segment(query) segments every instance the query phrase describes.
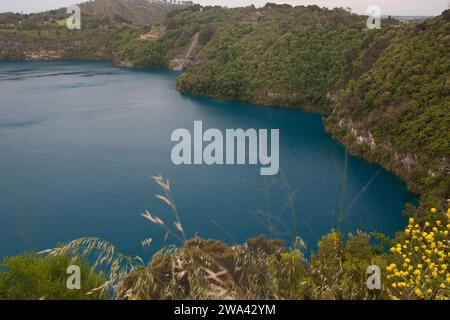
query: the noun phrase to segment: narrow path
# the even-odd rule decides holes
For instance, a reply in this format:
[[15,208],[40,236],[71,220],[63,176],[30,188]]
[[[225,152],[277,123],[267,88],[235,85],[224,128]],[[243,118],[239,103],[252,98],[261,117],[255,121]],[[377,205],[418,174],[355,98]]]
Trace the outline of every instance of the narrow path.
[[188,62],[190,57],[191,57],[193,51],[196,47],[198,45],[199,39],[199,33],[196,33],[193,38],[191,43],[183,59],[180,59],[178,65],[174,67],[174,70],[179,70],[179,71],[184,69]]

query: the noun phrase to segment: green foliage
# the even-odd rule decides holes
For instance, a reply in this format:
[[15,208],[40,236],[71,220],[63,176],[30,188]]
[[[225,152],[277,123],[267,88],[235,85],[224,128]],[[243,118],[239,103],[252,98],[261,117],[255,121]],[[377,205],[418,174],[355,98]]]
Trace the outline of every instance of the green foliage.
[[[345,143],[353,152],[381,164],[406,179],[412,189],[423,194],[431,194],[436,198],[444,198],[450,196],[450,112],[450,102],[448,98],[450,93],[450,20],[445,18],[445,14],[417,25],[405,25],[390,33],[392,38],[389,44],[374,62],[372,67],[366,71],[357,79],[351,82],[339,97],[327,122],[328,130],[337,138]],[[364,137],[371,134],[375,145],[368,148],[360,148],[365,145],[357,141],[355,132]],[[384,41],[379,33],[374,39],[375,44]]]
[[134,270],[122,278],[117,293],[118,299],[223,299],[227,298],[242,299],[378,299],[387,297],[384,289],[372,291],[366,288],[366,270],[369,265],[377,264],[384,268],[386,264],[378,247],[369,245],[369,235],[360,233],[345,240],[341,233],[332,232],[321,240],[317,254],[313,255],[309,263],[300,249],[287,250],[278,243],[262,238],[250,239],[246,243],[261,244],[262,249],[258,246],[241,245],[230,247],[218,241],[196,238],[186,242],[185,246],[177,250],[163,251],[155,255],[149,265]]
[[167,67],[168,63],[166,59],[165,51],[163,47],[160,42],[152,42],[144,41],[137,39],[133,39],[128,41],[123,45],[119,49],[115,57],[115,62],[120,64],[120,61],[130,61],[133,67],[160,68]]
[[416,214],[417,218],[409,218],[409,224],[397,239],[397,243],[393,244],[390,249],[389,264],[386,268],[386,285],[392,299],[407,299],[450,300],[450,274],[448,268],[450,261],[449,235],[450,229],[450,208],[445,211],[440,212],[435,208],[431,208],[419,214]]
[[144,0],[135,0],[131,1],[125,0],[95,0],[97,1],[86,2],[81,4],[80,7],[83,14],[83,18],[86,22],[101,23],[109,25],[125,25],[143,27],[152,24],[156,25],[162,23],[166,17],[168,13],[175,9],[181,9],[185,6],[175,4],[151,2]]
[[257,252],[260,251],[270,255],[285,251],[285,246],[284,241],[280,240],[276,240],[268,239],[264,236],[259,236],[259,237],[248,239],[246,242],[246,244],[250,250]]
[[[79,4],[82,14],[82,28],[117,27],[121,27],[125,26],[132,27],[145,27],[151,24],[156,25],[161,24],[169,13],[174,10],[184,10],[187,6],[169,3],[163,3],[150,2],[146,0],[97,0],[93,1],[86,1]],[[65,27],[59,22],[65,22],[69,15],[66,11],[66,8],[37,13],[29,14],[9,13],[0,13],[0,28],[4,28],[24,30],[49,29],[60,27]]]
[[[40,299],[51,300],[82,300],[103,298],[104,297],[96,293],[88,294],[91,290],[96,288],[103,284],[105,278],[100,274],[92,273],[91,269],[84,263],[78,259],[72,259],[66,256],[45,257],[40,255],[30,253],[14,257],[5,258],[0,273],[0,299],[7,300],[36,300]],[[69,275],[66,272],[69,265],[76,265],[80,267],[81,271],[81,290],[69,290],[66,286],[66,282]]]
[[372,265],[385,266],[384,258],[379,255],[382,251],[379,247],[369,245],[370,238],[367,234],[359,233],[355,236],[349,235],[348,241],[344,241],[342,233],[333,232],[328,235],[324,236],[318,245],[318,252],[312,256],[311,266],[314,282],[316,285],[313,298],[318,299],[375,299],[386,298],[386,292],[384,290],[367,290],[366,282],[367,278],[366,270],[368,266]]
[[[67,30],[65,27],[21,32],[13,30],[0,30],[0,59],[18,60],[22,60],[27,59],[27,55],[33,54],[37,56],[39,60],[57,59],[66,60],[113,60],[115,51],[117,51],[121,44],[128,39],[140,37],[134,28],[125,27],[92,29],[85,29],[74,31]],[[16,53],[11,57],[11,52]]]
[[266,104],[327,108],[330,102],[326,94],[342,87],[352,72],[352,62],[349,58],[354,50],[360,47],[365,35],[361,18],[339,9],[332,10],[303,7],[278,6],[271,4],[260,10],[253,7],[232,10],[233,16],[224,24],[217,26],[211,41],[197,54],[195,63],[190,66],[187,72],[178,79],[177,86],[180,91],[229,99],[234,99]]
[[17,30],[33,30],[38,28],[38,24],[31,19],[25,19],[21,21],[17,28],[19,29]]
[[177,57],[183,54],[190,43],[193,36],[199,31],[201,44],[204,44],[212,38],[215,31],[219,26],[227,21],[232,14],[228,11],[219,7],[206,7],[201,12],[198,7],[194,6],[186,9],[176,11],[176,14],[172,14],[165,20],[166,30],[162,32],[159,38],[151,41],[143,41],[139,39],[139,32],[121,42],[114,54],[114,62],[119,65],[148,68],[167,68],[173,58]]
[[7,50],[0,54],[0,60],[10,61],[21,60],[24,58],[24,54],[22,52],[13,50]]

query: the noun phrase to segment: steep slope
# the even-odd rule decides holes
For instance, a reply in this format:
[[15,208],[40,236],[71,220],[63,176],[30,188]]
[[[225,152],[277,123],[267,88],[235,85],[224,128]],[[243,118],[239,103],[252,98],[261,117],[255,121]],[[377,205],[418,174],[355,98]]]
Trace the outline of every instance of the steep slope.
[[[172,4],[171,2],[161,3],[145,0],[100,0],[81,2],[80,6],[82,17],[82,23],[90,27],[104,25],[126,25],[138,27],[148,26],[150,24],[158,24],[162,23],[169,13],[176,9],[182,9],[186,7],[185,5]],[[28,14],[0,13],[0,27],[8,26],[13,27],[24,28],[30,30],[38,28],[39,26],[48,25],[56,21],[67,18],[66,8],[61,8],[40,13]]]
[[[138,41],[140,33],[145,32],[150,24],[159,25],[171,11],[187,8],[186,6],[167,3],[155,3],[145,0],[97,0],[80,4],[82,29],[71,31],[64,26],[68,15],[65,8],[34,14],[25,15],[21,14],[7,13],[0,14],[0,60],[111,60],[115,59],[115,55],[123,44],[134,40]],[[140,46],[147,46],[141,42]]]
[[352,56],[361,44],[365,35],[363,30],[364,22],[361,17],[348,13],[342,9],[324,10],[314,6],[306,7],[298,7],[267,5],[263,9],[247,8],[248,13],[227,24],[197,56],[196,61],[178,81],[178,89],[183,92],[187,92],[229,99],[236,99],[265,104],[309,107],[314,108],[327,107],[330,102],[327,95],[343,86],[352,71]]
[[82,3],[80,7],[83,14],[87,15],[93,19],[95,18],[104,21],[108,21],[114,23],[123,23],[135,26],[146,26],[150,24],[159,24],[163,22],[169,12],[176,9],[185,7],[183,6],[169,3],[171,2],[163,3],[153,2],[145,0],[97,0],[95,1]]
[[185,9],[175,10],[168,14],[168,18],[163,22],[166,28],[157,39],[150,41],[142,41],[137,38],[132,38],[122,44],[117,52],[115,59],[115,64],[137,67],[166,68],[174,64],[172,60],[184,57],[189,47],[193,40],[194,35],[199,34],[199,44],[192,53],[194,57],[206,43],[214,37],[216,30],[236,19],[233,10],[229,10],[219,7],[209,7],[191,6]]
[[416,25],[410,25],[400,29],[391,43],[383,52],[370,69],[355,81],[351,81],[338,99],[327,121],[327,127],[336,138],[343,142],[356,154],[363,156],[388,168],[407,180],[412,189],[421,192],[433,190],[442,197],[450,197],[450,98],[450,13],[448,9],[443,15]]

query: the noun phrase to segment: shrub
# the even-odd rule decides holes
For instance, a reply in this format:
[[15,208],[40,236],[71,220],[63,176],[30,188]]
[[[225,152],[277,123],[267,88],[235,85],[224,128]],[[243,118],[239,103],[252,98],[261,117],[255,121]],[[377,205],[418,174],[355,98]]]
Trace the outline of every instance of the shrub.
[[[3,269],[0,273],[0,299],[5,300],[35,300],[39,299],[58,300],[82,300],[106,298],[96,293],[88,294],[91,290],[98,287],[105,281],[101,274],[92,273],[90,268],[78,259],[72,259],[66,256],[45,257],[37,254],[28,253],[22,255],[3,259]],[[66,286],[66,281],[69,276],[66,272],[69,265],[76,265],[80,267],[81,271],[81,290],[69,290]]]
[[338,232],[332,232],[322,238],[318,245],[318,249],[317,253],[313,255],[311,262],[312,277],[315,284],[312,299],[362,300],[379,299],[387,298],[384,290],[368,290],[366,283],[367,277],[367,267],[371,265],[376,265],[381,267],[386,264],[383,257],[379,255],[379,247],[370,245],[370,236],[359,231],[357,235],[349,235],[349,239],[345,242],[343,235]]
[[438,214],[436,209],[431,209],[432,216],[428,216],[424,222],[419,222],[412,218],[409,219],[409,223],[405,230],[403,239],[391,248],[390,266],[385,267],[388,273],[387,278],[389,286],[389,294],[392,299],[427,299],[448,300],[450,297],[450,273],[448,269],[450,261],[449,239],[450,225],[449,217],[450,213],[450,208],[447,214]]

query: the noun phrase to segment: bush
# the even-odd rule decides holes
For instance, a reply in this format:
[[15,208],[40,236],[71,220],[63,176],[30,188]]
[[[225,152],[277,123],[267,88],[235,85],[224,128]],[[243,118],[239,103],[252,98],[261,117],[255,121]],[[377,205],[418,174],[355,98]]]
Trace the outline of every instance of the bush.
[[388,272],[387,279],[389,286],[389,291],[392,299],[419,299],[448,300],[450,297],[450,273],[448,269],[450,262],[449,235],[450,229],[450,208],[447,214],[438,214],[436,209],[431,209],[432,215],[427,217],[424,222],[417,221],[413,218],[410,218],[402,239],[395,245],[390,250],[392,254],[390,258],[391,264],[385,268]]
[[385,259],[380,254],[379,247],[370,245],[370,236],[360,232],[356,235],[349,235],[348,241],[344,241],[343,235],[338,232],[332,232],[322,238],[318,245],[318,249],[317,253],[313,255],[311,262],[312,275],[315,285],[312,299],[365,300],[380,299],[387,298],[385,290],[368,290],[366,283],[367,277],[367,267],[371,265],[376,265],[381,267],[386,265]]
[[[23,255],[3,259],[2,271],[0,273],[0,300],[36,300],[40,299],[53,300],[81,300],[100,299],[105,297],[95,293],[89,294],[91,290],[102,285],[104,281],[103,275],[92,273],[90,268],[78,259],[74,260],[66,256],[45,257],[37,254],[28,253]],[[70,290],[66,288],[66,283],[69,276],[66,272],[68,266],[75,265],[80,266],[81,272],[81,290]]]

